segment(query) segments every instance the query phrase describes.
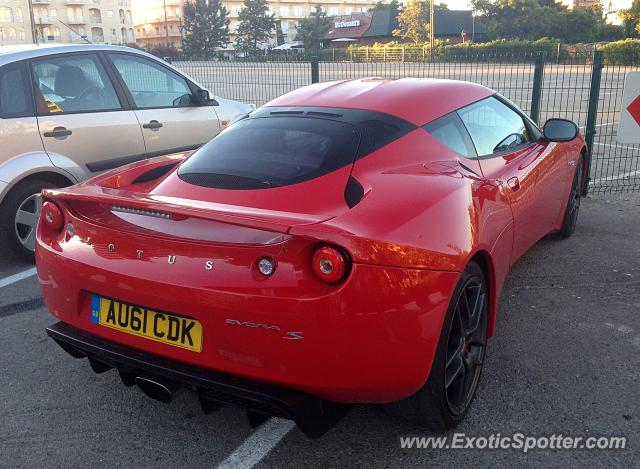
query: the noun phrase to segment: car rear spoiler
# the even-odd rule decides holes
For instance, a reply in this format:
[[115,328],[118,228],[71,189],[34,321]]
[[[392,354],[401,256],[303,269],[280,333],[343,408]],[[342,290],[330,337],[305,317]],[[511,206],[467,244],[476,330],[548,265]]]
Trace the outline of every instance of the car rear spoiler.
[[61,189],[43,189],[42,194],[45,199],[65,201],[79,201],[106,205],[119,211],[129,211],[135,213],[161,214],[173,218],[192,217],[281,233],[288,233],[295,226],[316,224],[329,220],[334,216],[306,214],[260,209],[175,197],[156,195],[128,190],[116,189],[93,185],[79,185]]

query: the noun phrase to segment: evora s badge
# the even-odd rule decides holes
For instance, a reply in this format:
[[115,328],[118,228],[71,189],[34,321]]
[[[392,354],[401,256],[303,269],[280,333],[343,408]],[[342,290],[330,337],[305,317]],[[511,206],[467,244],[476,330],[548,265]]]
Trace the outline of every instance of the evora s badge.
[[[242,321],[234,319],[225,319],[225,323],[229,325],[241,326],[269,331],[274,331],[283,332],[279,326],[275,325],[269,325],[260,323],[256,323],[248,321]],[[289,332],[285,332],[281,339],[290,340],[303,340],[303,332],[295,331],[291,331]]]

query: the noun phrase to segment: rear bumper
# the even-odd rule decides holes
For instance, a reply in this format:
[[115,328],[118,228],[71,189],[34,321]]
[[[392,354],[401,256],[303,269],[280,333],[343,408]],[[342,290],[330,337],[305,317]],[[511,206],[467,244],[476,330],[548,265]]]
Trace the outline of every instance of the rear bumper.
[[[169,267],[166,255],[186,249],[169,239],[153,249],[149,239],[134,235],[120,242],[115,252],[109,253],[101,238],[112,239],[117,235],[107,227],[87,229],[91,242],[78,235],[82,223],[75,219],[76,235],[70,240],[49,246],[39,236],[36,248],[38,275],[47,308],[59,320],[84,332],[119,345],[132,353],[142,352],[191,366],[297,390],[331,401],[346,403],[382,403],[395,401],[412,395],[423,385],[429,375],[446,310],[460,273],[360,264],[354,264],[347,280],[338,286],[322,284],[285,262],[279,266],[278,274],[265,281],[251,281],[247,263],[217,261],[218,270],[207,271],[202,267],[213,249],[204,244],[190,244],[188,254]],[[92,293],[149,308],[193,317],[202,323],[204,342],[200,353],[152,341],[93,323],[90,319]],[[145,248],[145,257],[142,261],[135,258],[135,246]],[[303,340],[288,340],[287,332],[301,333]],[[263,248],[256,248],[254,256],[261,255]],[[268,249],[289,249],[278,245]],[[122,245],[134,253],[131,257]]]
[[109,367],[117,369],[121,376],[125,385],[131,385],[136,377],[146,372],[172,380],[190,388],[198,394],[201,400],[228,405],[240,406],[251,412],[293,420],[309,437],[318,437],[325,433],[347,410],[348,406],[329,402],[304,392],[253,381],[164,359],[152,354],[130,349],[92,335],[59,321],[46,329],[48,335],[66,351],[76,358],[89,358],[93,363],[97,363],[101,372]]

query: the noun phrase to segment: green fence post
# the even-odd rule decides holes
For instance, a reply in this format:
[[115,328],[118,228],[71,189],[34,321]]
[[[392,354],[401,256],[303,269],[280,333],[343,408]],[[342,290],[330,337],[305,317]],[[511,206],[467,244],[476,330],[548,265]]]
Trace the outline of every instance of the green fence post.
[[[603,52],[595,50],[594,53],[589,95],[589,100],[587,114],[587,119],[585,131],[585,137],[588,153],[588,165],[587,180],[591,181],[591,166],[593,150],[593,143],[596,132],[596,122],[601,80],[601,76],[603,65]],[[589,185],[585,184],[585,193]]]
[[532,92],[530,118],[536,123],[539,123],[540,104],[542,93],[542,83],[544,72],[544,67],[545,57],[544,52],[538,52],[536,57]]
[[317,83],[320,81],[319,78],[319,60],[317,56],[313,56],[315,57],[311,57],[311,82],[313,83]]

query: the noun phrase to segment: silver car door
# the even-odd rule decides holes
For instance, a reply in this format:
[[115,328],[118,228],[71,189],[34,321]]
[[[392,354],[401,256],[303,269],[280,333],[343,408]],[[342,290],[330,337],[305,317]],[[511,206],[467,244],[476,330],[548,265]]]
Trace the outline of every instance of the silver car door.
[[120,166],[147,157],[140,126],[133,111],[128,109],[125,98],[118,95],[98,54],[61,54],[31,61],[31,67],[37,106],[39,128],[46,151],[54,162],[59,154],[87,169],[87,175]]
[[112,52],[109,56],[132,100],[137,118],[141,124],[148,156],[152,156],[197,148],[218,134],[220,130],[219,120],[214,107],[210,105],[199,104],[193,88],[186,79],[161,63],[138,55]]

